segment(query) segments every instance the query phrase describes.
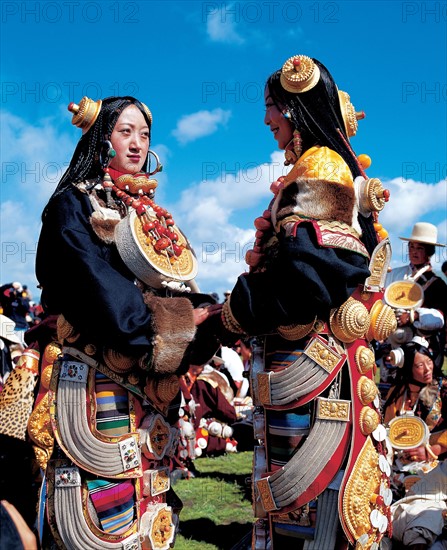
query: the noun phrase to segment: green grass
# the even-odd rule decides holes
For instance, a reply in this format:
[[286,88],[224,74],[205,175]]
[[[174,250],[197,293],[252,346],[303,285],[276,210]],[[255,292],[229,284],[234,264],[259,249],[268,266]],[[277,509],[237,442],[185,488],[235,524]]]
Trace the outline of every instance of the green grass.
[[253,519],[251,503],[251,486],[249,481],[252,465],[252,452],[243,452],[212,458],[200,458],[195,461],[195,466],[198,472],[196,477],[188,480],[180,480],[175,484],[174,489],[183,502],[184,507],[180,515],[180,531],[177,537],[175,546],[175,550],[224,550],[232,548],[246,534],[250,532]]

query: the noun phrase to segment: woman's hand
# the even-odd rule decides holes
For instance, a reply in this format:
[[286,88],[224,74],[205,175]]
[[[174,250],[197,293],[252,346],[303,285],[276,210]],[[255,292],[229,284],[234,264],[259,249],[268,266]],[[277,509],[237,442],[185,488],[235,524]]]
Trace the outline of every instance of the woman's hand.
[[215,315],[220,315],[223,305],[221,304],[214,304],[209,306],[201,308],[197,308],[193,310],[193,315],[195,327],[199,325],[209,318]]

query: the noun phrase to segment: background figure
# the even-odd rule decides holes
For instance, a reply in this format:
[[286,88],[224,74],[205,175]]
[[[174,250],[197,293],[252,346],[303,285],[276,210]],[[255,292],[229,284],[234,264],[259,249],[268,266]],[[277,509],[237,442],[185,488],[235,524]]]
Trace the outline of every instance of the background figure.
[[0,304],[3,310],[4,315],[10,318],[15,324],[15,329],[17,332],[22,344],[24,343],[23,334],[29,327],[27,319],[30,309],[30,299],[27,290],[23,288],[20,282],[13,282],[0,287]]
[[[401,359],[394,384],[390,388],[383,407],[385,424],[389,424],[393,419],[402,418],[403,426],[396,434],[402,432],[401,439],[397,435],[391,438],[391,443],[395,442],[400,450],[399,439],[403,440],[405,449],[400,452],[393,466],[393,480],[398,499],[404,495],[405,483],[405,476],[412,474],[423,474],[437,465],[437,457],[443,461],[447,456],[447,381],[434,365],[432,352],[428,348],[428,343],[420,337],[415,337],[414,341],[404,345],[401,349],[392,353],[399,354]],[[405,425],[405,418],[418,417],[426,423],[429,439],[421,443],[416,447],[410,449],[405,442],[405,432],[412,429]],[[396,424],[394,430],[398,429]]]
[[437,229],[434,225],[424,222],[419,222],[414,225],[410,238],[401,237],[403,241],[408,241],[409,264],[396,268],[387,274],[385,283],[387,288],[393,283],[417,276],[416,283],[422,287],[423,293],[423,303],[415,308],[397,309],[398,327],[397,332],[388,339],[392,348],[411,340],[415,334],[421,335],[427,339],[433,352],[435,365],[440,368],[443,364],[445,340],[445,317],[447,313],[447,286],[443,280],[434,274],[429,260],[435,252],[435,246],[444,247],[446,246],[437,242]]
[[15,324],[11,319],[0,313],[0,392],[7,378],[14,367],[14,360],[20,353],[23,348],[21,340],[15,330]]
[[196,433],[196,456],[213,456],[228,452],[235,452],[237,443],[232,438],[233,431],[231,426],[237,419],[235,408],[229,401],[222,389],[222,385],[217,378],[221,375],[213,376],[210,366],[199,366],[191,365],[189,370],[185,377],[187,386],[195,405],[192,420]]

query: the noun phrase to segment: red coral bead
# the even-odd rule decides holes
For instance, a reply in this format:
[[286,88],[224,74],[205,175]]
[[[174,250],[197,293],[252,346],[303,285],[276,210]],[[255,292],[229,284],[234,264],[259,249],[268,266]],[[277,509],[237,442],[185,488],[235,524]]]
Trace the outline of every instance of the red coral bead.
[[170,240],[165,237],[161,237],[163,238],[158,239],[154,247],[157,251],[161,251],[166,249],[167,248],[171,245]]
[[169,226],[173,226],[175,223],[173,219],[172,218],[168,218],[167,220],[166,218],[166,225]]
[[153,222],[148,222],[143,225],[143,230],[147,233],[152,230],[155,228],[153,227],[155,227]]
[[172,243],[172,247],[175,255],[178,257],[182,254],[183,248],[180,246],[174,243],[173,245]]

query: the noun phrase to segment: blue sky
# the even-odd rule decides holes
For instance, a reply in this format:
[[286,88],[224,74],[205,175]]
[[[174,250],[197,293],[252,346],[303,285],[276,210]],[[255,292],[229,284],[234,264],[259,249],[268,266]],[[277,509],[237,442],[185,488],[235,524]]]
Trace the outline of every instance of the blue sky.
[[[254,239],[253,219],[263,211],[270,199],[269,185],[283,170],[283,158],[264,123],[263,89],[266,78],[293,54],[314,56],[328,67],[340,88],[348,92],[357,110],[364,110],[367,116],[351,143],[357,154],[368,153],[374,161],[367,175],[380,178],[391,191],[391,200],[381,215],[381,222],[389,230],[393,246],[393,266],[406,262],[406,247],[397,236],[408,236],[415,221],[430,221],[438,226],[440,242],[447,242],[446,135],[447,120],[446,59],[446,8],[443,2],[350,2],[204,2],[114,1],[16,2],[5,0],[2,4],[1,69],[1,149],[2,153],[1,218],[2,257],[0,283],[16,280],[29,285],[37,298],[34,262],[42,209],[69,161],[80,134],[71,124],[66,105],[87,95],[95,99],[112,95],[134,95],[149,105],[153,113],[152,147],[159,153],[165,168],[159,179],[157,201],[171,210],[177,223],[191,240],[200,262],[198,281],[201,290],[222,292],[233,285],[238,274],[245,270],[244,253]],[[439,250],[434,267],[447,258],[447,252]]]

